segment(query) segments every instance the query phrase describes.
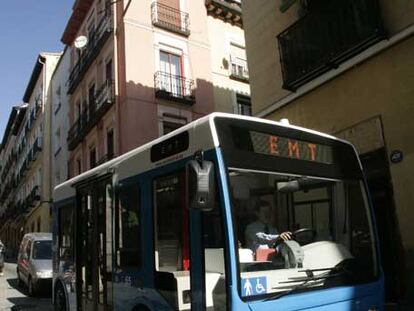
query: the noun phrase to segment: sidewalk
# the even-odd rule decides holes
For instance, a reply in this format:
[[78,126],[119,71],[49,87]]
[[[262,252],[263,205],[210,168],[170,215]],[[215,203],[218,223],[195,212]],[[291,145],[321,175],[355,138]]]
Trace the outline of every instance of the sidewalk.
[[0,311],[27,311],[52,311],[53,307],[51,302],[51,298],[43,296],[39,297],[32,298],[27,296],[26,289],[19,288],[17,285],[16,270],[16,264],[6,262],[3,270],[4,274],[3,276],[0,276]]

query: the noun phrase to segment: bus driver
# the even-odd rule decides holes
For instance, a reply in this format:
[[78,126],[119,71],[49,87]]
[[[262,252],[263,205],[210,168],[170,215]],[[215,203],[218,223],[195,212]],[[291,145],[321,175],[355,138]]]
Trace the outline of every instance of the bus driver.
[[246,228],[245,233],[245,237],[246,245],[254,252],[259,248],[268,248],[272,246],[279,237],[286,241],[292,239],[292,233],[288,231],[283,232],[279,234],[276,228],[272,226],[271,221],[271,206],[267,201],[261,200],[257,205],[255,212],[257,220],[249,224]]

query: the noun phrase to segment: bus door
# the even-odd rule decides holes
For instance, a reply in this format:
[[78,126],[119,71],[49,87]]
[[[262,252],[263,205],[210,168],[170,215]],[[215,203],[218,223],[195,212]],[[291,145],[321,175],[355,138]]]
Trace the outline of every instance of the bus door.
[[189,310],[191,307],[191,286],[190,263],[189,226],[189,212],[186,205],[185,180],[185,174],[183,170],[178,172],[167,175],[160,176],[155,178],[153,183],[154,197],[154,234],[155,244],[155,286],[158,291],[167,301],[173,310]]
[[77,288],[77,292],[78,310],[86,311],[93,310],[112,310],[112,182],[110,178],[95,180],[77,189],[78,202],[77,215],[77,250],[76,254]]
[[153,183],[154,195],[155,282],[155,287],[167,301],[173,310],[226,310],[226,301],[224,251],[224,235],[222,218],[219,206],[210,212],[204,212],[188,209],[188,196],[186,192],[186,178],[184,170],[155,178]]

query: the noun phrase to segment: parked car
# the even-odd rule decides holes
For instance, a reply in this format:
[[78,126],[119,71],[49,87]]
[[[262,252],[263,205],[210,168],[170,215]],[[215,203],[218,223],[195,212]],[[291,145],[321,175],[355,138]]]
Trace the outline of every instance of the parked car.
[[30,296],[34,296],[41,289],[51,289],[52,281],[52,233],[26,233],[23,238],[20,247],[17,260],[17,277],[20,285],[26,284]]

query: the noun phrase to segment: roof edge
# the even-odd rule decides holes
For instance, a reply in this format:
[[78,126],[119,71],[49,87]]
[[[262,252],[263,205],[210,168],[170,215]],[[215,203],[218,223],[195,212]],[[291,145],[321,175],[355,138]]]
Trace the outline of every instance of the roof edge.
[[30,97],[33,91],[40,74],[43,66],[44,65],[40,62],[45,62],[46,58],[43,53],[42,53],[38,55],[37,60],[34,67],[28,84],[23,97],[23,102],[27,103],[30,99]]

